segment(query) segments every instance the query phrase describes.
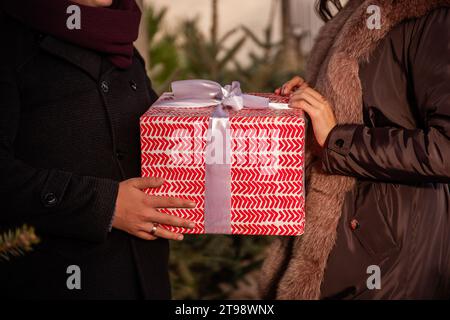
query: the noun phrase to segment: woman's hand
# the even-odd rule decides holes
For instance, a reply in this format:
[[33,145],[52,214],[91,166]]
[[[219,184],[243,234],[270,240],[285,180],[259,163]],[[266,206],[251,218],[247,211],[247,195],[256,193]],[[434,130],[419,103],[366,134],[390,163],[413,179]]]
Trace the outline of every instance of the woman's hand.
[[297,90],[301,88],[308,87],[308,85],[305,81],[305,80],[300,77],[297,76],[292,79],[284,84],[281,88],[276,89],[275,92],[276,94],[284,96],[288,96],[290,95]]
[[284,86],[284,90],[288,91],[288,90],[292,91],[296,87],[298,88],[292,95],[289,103],[290,107],[302,109],[309,115],[311,119],[315,137],[320,146],[323,147],[330,132],[337,124],[332,108],[328,101],[319,93],[315,90],[309,87],[307,83],[301,78],[298,77],[293,79]]
[[161,224],[187,228],[191,229],[195,227],[194,223],[190,221],[166,214],[160,213],[157,208],[194,208],[197,203],[190,201],[172,197],[150,196],[141,190],[149,188],[159,188],[165,181],[161,178],[135,178],[124,181],[119,184],[119,190],[116,205],[116,210],[113,222],[113,227],[121,230],[145,240],[154,240],[159,237],[174,240],[182,240],[184,235],[171,232],[161,227],[157,228],[155,234],[151,236],[151,231],[156,224]]
[[304,87],[297,90],[291,97],[289,104],[290,107],[304,110],[311,118],[314,134],[319,145],[323,147],[330,132],[337,124],[332,108],[328,102],[320,93],[309,87]]

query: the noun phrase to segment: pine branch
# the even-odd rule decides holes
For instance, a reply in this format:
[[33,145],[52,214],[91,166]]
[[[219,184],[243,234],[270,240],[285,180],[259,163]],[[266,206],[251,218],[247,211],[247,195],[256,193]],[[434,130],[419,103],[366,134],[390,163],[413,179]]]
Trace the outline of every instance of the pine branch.
[[15,257],[23,255],[27,252],[32,251],[32,246],[37,244],[41,241],[38,238],[35,233],[34,228],[24,225],[24,226],[13,231],[11,230],[7,231],[0,235],[0,260],[10,260],[11,257]]

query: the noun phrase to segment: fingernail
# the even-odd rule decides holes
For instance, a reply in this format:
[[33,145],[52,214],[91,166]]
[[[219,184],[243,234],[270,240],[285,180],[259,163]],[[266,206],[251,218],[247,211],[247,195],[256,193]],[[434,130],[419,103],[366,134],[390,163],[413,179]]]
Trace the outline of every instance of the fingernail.
[[196,207],[196,202],[190,201],[189,204],[190,207]]
[[188,226],[190,226],[188,227],[192,229],[195,228],[195,223],[194,222],[190,222]]
[[184,239],[184,236],[180,234],[180,235],[177,236],[177,240],[179,240],[180,241]]

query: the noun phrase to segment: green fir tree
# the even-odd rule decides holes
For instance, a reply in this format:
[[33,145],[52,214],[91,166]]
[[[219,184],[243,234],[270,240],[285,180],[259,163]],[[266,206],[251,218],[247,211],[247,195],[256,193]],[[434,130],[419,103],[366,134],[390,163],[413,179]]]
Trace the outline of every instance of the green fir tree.
[[7,231],[0,235],[0,260],[9,260],[13,257],[21,256],[27,252],[31,251],[33,246],[39,243],[39,239],[35,233],[34,228],[24,225],[24,226],[15,230],[11,230]]

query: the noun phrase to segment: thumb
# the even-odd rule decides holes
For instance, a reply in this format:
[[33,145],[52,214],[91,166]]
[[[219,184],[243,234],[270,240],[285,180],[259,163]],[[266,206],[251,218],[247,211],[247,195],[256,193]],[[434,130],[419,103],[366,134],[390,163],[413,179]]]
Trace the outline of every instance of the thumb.
[[164,181],[164,179],[159,177],[145,177],[143,178],[136,178],[130,179],[130,181],[131,185],[141,190],[143,189],[152,188],[157,188],[163,185]]

